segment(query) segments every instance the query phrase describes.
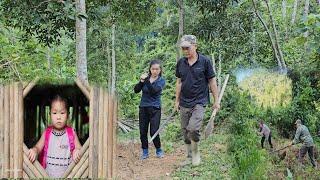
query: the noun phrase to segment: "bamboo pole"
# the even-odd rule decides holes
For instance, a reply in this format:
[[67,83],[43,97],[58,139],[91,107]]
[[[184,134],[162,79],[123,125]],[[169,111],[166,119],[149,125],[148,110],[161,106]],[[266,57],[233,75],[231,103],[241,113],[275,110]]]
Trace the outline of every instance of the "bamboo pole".
[[99,125],[99,103],[98,99],[99,99],[101,95],[99,89],[97,88],[98,95],[95,102],[96,104],[94,109],[96,116],[93,120],[92,118],[94,125],[94,139],[93,143],[94,141],[92,148],[93,146],[93,151],[94,155],[93,160],[93,172],[94,170],[93,176],[94,174],[93,178],[97,178],[98,176],[98,167],[99,153],[98,149],[99,143],[99,135],[97,129],[98,131]]
[[28,86],[29,82],[27,82],[23,81],[22,84],[23,87],[22,88],[24,89]]
[[27,163],[23,163],[23,166],[24,174],[25,172],[29,179],[30,178],[37,178],[34,174],[26,164]]
[[77,79],[76,78],[75,82],[82,92],[86,97],[89,101],[90,99],[90,91],[88,87],[81,82],[81,80]]
[[95,87],[91,89],[90,108],[89,127],[89,137],[90,141],[89,154],[89,178],[97,178],[98,172],[97,173],[98,168],[97,165],[98,161],[97,148],[96,150],[97,144],[97,134],[96,130],[98,129],[98,104],[97,100],[99,96],[99,92],[97,88]]
[[29,93],[39,80],[39,77],[37,77],[25,87],[23,91],[23,97],[27,97],[25,96]]
[[84,173],[87,168],[88,170],[88,161],[89,163],[88,159],[89,158],[87,158],[76,174],[75,174],[73,178],[80,178],[83,173]]
[[4,103],[4,88],[1,84],[0,89],[0,152],[3,152],[0,155],[0,177],[4,177],[4,171],[3,167],[4,161],[4,130]]
[[109,98],[109,114],[107,122],[109,131],[107,135],[107,152],[108,150],[107,159],[107,178],[111,178],[112,176],[112,158],[113,160],[112,154],[113,150],[112,146],[113,142],[113,118],[114,114],[113,105],[114,107],[113,101],[113,97]]
[[9,170],[10,178],[13,178],[13,171],[14,167],[13,162],[14,162],[13,158],[14,150],[14,86],[12,85],[10,85],[10,116],[9,120],[10,124],[10,141],[9,139],[10,147],[10,163]]
[[25,173],[27,172],[23,171],[23,179],[30,179],[30,177]]
[[5,178],[9,178],[9,171],[8,171],[10,167],[10,157],[9,159],[10,153],[10,144],[9,146],[10,140],[10,101],[10,90],[9,86],[6,86],[4,90],[4,152],[3,150],[4,154],[3,165],[4,173],[2,177]]
[[[49,176],[45,170],[39,162],[40,161],[36,160],[33,162],[34,167],[41,173],[42,177],[46,178],[50,177]],[[28,150],[27,146],[23,143],[23,151],[26,156],[28,154]]]
[[24,162],[30,169],[34,174],[36,177],[40,178],[44,177],[42,175],[38,170],[31,162],[28,158],[26,154],[24,152],[23,156],[23,160]]
[[91,88],[90,91],[89,108],[89,138],[88,138],[90,143],[89,152],[89,178],[92,178],[93,176],[93,161],[92,161],[94,153],[93,155],[93,151],[93,120],[94,114],[93,110],[94,110],[93,106],[94,106],[95,93],[94,88]]
[[103,126],[104,128],[103,124],[104,116],[103,118],[104,104],[104,92],[102,87],[100,87],[99,107],[99,117],[98,128],[99,126],[98,133],[98,138],[97,138],[99,143],[98,144],[98,178],[102,178],[103,176],[103,152],[104,146],[103,139],[104,141]]
[[[83,154],[87,152],[89,155],[89,149],[88,151],[89,147],[89,140],[87,140],[81,149],[79,153],[82,157],[83,156],[85,155]],[[71,172],[75,166],[76,165],[74,161],[68,166],[68,169],[67,169],[62,177],[64,178],[68,177],[68,176]]]
[[81,177],[82,178],[88,178],[89,174],[89,169],[87,169]]
[[19,128],[19,119],[19,113],[20,115],[19,108],[19,83],[14,83],[13,88],[14,86],[14,93],[13,91],[14,97],[13,98],[14,115],[13,119],[14,123],[14,128],[12,131],[14,132],[13,137],[14,141],[10,143],[13,144],[13,176],[15,179],[23,177],[22,176],[22,163],[20,167],[19,161],[20,162],[19,158],[21,157],[18,155],[22,153],[22,150],[20,153],[20,148],[19,148],[21,143],[20,141],[20,137],[19,137],[21,132]]
[[86,151],[84,155],[72,170],[70,173],[67,177],[68,178],[73,178],[75,175],[84,164],[87,159],[88,161],[88,151]]
[[116,133],[117,127],[118,111],[118,107],[117,98],[115,95],[113,100],[114,104],[114,108],[113,111],[114,111],[113,122],[113,139],[112,143],[113,151],[112,155],[113,159],[111,160],[113,160],[112,165],[112,177],[115,177],[116,175],[117,163],[116,165],[117,160],[116,162],[117,153],[116,155],[117,149]]
[[108,129],[108,123],[107,125],[108,118],[108,114],[110,113],[108,108],[109,106],[109,97],[107,91],[104,91],[104,105],[103,124],[104,138],[105,138],[103,143],[104,147],[103,155],[103,177],[107,177],[107,156],[108,158],[107,149],[107,138],[109,130]]
[[18,140],[17,153],[18,151],[17,159],[18,157],[17,164],[18,168],[22,170],[18,172],[18,176],[20,179],[23,175],[23,155],[24,131],[24,118],[23,120],[24,114],[24,107],[23,94],[22,85],[20,82],[18,85],[18,113],[19,111],[18,120]]

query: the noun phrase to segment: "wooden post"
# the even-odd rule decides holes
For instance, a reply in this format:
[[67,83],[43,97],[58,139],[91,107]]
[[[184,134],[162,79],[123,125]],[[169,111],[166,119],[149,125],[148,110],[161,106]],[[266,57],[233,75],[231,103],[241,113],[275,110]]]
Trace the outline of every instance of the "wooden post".
[[109,131],[107,121],[108,123],[108,117],[110,112],[109,111],[109,101],[110,97],[108,96],[108,92],[106,91],[104,91],[104,103],[103,122],[104,120],[103,126],[104,136],[104,140],[103,145],[104,143],[103,160],[103,176],[104,178],[107,177],[107,173],[108,163],[107,158],[108,160],[107,142],[108,142],[107,139]]
[[22,156],[23,150],[22,152],[23,135],[22,124],[23,126],[22,111],[23,107],[22,102],[22,86],[18,83],[14,83],[14,101],[13,99],[14,105],[14,119],[13,117],[14,125],[14,129],[11,131],[14,131],[14,141],[10,143],[14,145],[13,163],[13,167],[14,173],[13,171],[14,176],[12,176],[16,179],[17,178],[22,178],[22,169],[23,167]]
[[98,172],[98,159],[97,140],[98,132],[97,134],[98,124],[98,103],[99,93],[99,89],[95,87],[93,87],[90,92],[91,92],[90,103],[90,108],[89,127],[89,138],[90,142],[89,151],[89,178],[97,178]]
[[113,101],[113,97],[109,98],[109,109],[108,107],[109,112],[107,121],[108,127],[109,133],[108,131],[107,138],[107,152],[108,150],[107,159],[107,178],[112,178],[112,171],[113,149],[112,145],[113,143],[113,121],[112,121],[114,113],[113,106],[114,106]]
[[98,160],[99,158],[98,167],[98,178],[103,178],[103,157],[104,143],[103,139],[104,141],[103,135],[104,137],[103,129],[104,125],[103,127],[104,122],[103,124],[104,119],[103,115],[104,107],[104,92],[102,87],[100,87],[99,90],[100,90],[99,105],[99,117],[98,128],[99,126],[98,133]]
[[10,178],[13,178],[13,173],[14,167],[13,163],[14,145],[14,113],[14,86],[12,85],[10,85],[10,116],[9,120],[10,124],[10,142],[9,140],[10,146],[10,163],[9,170]]
[[18,135],[20,132],[18,132],[18,123],[19,125],[18,118],[18,113],[19,115],[18,108],[18,88],[17,83],[14,83],[13,86],[13,100],[12,98],[13,103],[13,107],[14,115],[12,120],[11,118],[11,122],[13,119],[13,127],[12,131],[14,132],[13,135],[13,141],[10,142],[10,144],[13,144],[13,176],[15,179],[18,178],[17,169],[18,171],[18,159],[17,155],[19,154],[17,146],[18,146],[19,142]]
[[117,152],[117,147],[116,134],[117,128],[118,122],[117,124],[118,116],[118,107],[117,98],[115,95],[113,98],[114,109],[113,107],[113,121],[112,119],[113,125],[113,135],[112,133],[113,139],[112,143],[113,151],[112,156],[113,160],[112,165],[112,177],[115,177],[116,175],[116,168],[117,170],[116,163],[117,162],[116,159],[117,155],[116,150]]
[[4,177],[3,163],[4,163],[4,132],[4,103],[4,88],[1,84],[0,86],[0,153],[1,151],[0,158],[0,177]]
[[17,159],[18,157],[17,164],[19,170],[18,174],[18,178],[22,178],[23,174],[23,152],[24,134],[24,107],[23,94],[22,85],[20,82],[18,85],[18,109],[19,113],[18,118],[18,140],[17,153],[18,151]]
[[10,129],[10,90],[9,86],[6,86],[4,90],[4,152],[3,167],[4,171],[3,178],[10,178],[10,175],[8,170],[10,169]]

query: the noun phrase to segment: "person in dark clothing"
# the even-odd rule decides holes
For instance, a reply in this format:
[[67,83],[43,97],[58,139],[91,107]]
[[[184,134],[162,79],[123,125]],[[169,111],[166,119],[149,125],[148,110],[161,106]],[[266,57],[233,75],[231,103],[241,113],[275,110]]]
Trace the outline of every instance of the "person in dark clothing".
[[[135,85],[134,90],[135,93],[142,91],[142,95],[139,107],[139,122],[140,138],[142,146],[142,154],[141,159],[145,159],[149,157],[148,144],[148,128],[150,123],[150,136],[153,136],[159,128],[161,116],[161,96],[162,90],[165,85],[165,79],[161,76],[162,74],[161,64],[159,60],[151,60],[149,67],[149,73],[141,75],[139,83]],[[157,135],[153,142],[156,149],[156,156],[161,159],[164,155],[164,154],[161,148],[161,144],[159,135]]]
[[184,55],[185,56],[178,60],[176,67],[176,75],[177,79],[176,84],[176,93],[175,110],[180,111],[181,123],[181,127],[186,148],[187,159],[181,165],[186,165],[191,163],[195,166],[199,165],[201,161],[199,148],[198,148],[200,140],[200,131],[202,124],[206,107],[209,103],[209,89],[210,89],[214,98],[214,102],[212,109],[219,110],[220,106],[218,99],[218,91],[214,68],[210,59],[197,51],[197,38],[193,35],[183,35],[180,41],[180,46]]
[[306,154],[307,153],[308,153],[310,160],[313,166],[313,167],[317,169],[317,162],[314,157],[314,151],[315,145],[313,141],[313,139],[308,129],[305,125],[303,125],[301,120],[299,118],[295,123],[297,129],[296,132],[294,139],[291,144],[292,145],[300,143],[302,143],[302,145],[299,151],[299,155],[298,159],[301,166],[303,163],[303,159]]

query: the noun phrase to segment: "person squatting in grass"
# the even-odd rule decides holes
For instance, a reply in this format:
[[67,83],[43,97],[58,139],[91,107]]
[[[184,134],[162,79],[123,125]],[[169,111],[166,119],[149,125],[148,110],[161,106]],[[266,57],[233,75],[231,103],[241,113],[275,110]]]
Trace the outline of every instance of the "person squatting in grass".
[[180,110],[181,120],[181,126],[182,130],[187,153],[187,160],[181,164],[186,165],[191,163],[196,166],[199,165],[201,160],[198,146],[200,139],[200,131],[205,111],[205,107],[209,102],[209,86],[211,90],[215,101],[213,105],[213,109],[220,109],[220,104],[218,101],[218,92],[215,72],[211,60],[205,56],[197,52],[197,41],[195,35],[184,35],[181,39],[180,46],[183,52],[184,56],[183,58],[179,59],[176,65],[176,75],[177,79],[176,86],[176,91],[175,110]]
[[50,177],[57,178],[61,178],[68,167],[72,162],[72,161],[79,162],[80,158],[80,153],[81,145],[75,132],[71,127],[67,126],[69,111],[67,100],[58,95],[52,99],[50,107],[51,126],[47,127],[43,133],[41,137],[35,146],[28,151],[28,157],[31,162],[33,162],[37,159],[39,154],[39,161]]
[[[151,60],[149,67],[149,73],[141,75],[139,83],[135,85],[134,90],[135,93],[142,91],[142,95],[139,107],[139,124],[140,136],[142,151],[141,159],[146,159],[149,157],[148,144],[148,129],[150,123],[150,136],[152,137],[156,132],[159,129],[161,116],[161,97],[162,91],[165,85],[165,80],[162,76],[162,71],[161,62],[158,60]],[[161,147],[160,136],[158,135],[154,138],[153,142],[156,149],[156,157],[160,158],[164,157],[164,153]]]

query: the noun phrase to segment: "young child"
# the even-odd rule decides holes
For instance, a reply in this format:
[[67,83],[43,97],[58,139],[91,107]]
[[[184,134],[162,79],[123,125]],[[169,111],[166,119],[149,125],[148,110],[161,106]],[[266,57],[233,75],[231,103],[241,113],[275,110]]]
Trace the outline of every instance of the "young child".
[[271,140],[271,131],[269,127],[261,120],[259,123],[259,133],[262,137],[261,142],[261,147],[264,148],[264,143],[265,139],[268,139],[269,144],[272,150],[273,146]]
[[[162,72],[161,66],[159,60],[154,60],[150,62],[149,69],[149,74],[143,74],[141,75],[139,83],[135,85],[134,90],[135,93],[139,93],[142,89],[142,94],[141,101],[139,107],[139,120],[140,138],[143,152],[142,153],[141,159],[145,159],[149,157],[148,146],[148,128],[150,123],[150,134],[152,137],[159,128],[161,116],[161,96],[162,90],[165,85],[165,79],[161,76]],[[161,148],[161,144],[159,135],[157,135],[153,142],[156,149],[156,156],[161,159],[164,155],[164,154]]]
[[62,177],[64,173],[73,160],[77,163],[80,159],[80,151],[81,145],[75,132],[72,128],[67,125],[68,114],[69,114],[67,101],[63,98],[58,95],[52,99],[50,107],[50,113],[52,125],[47,128],[43,133],[40,139],[35,146],[28,151],[28,157],[32,163],[36,160],[39,154],[39,160],[41,164],[44,168],[50,177],[57,178]]

